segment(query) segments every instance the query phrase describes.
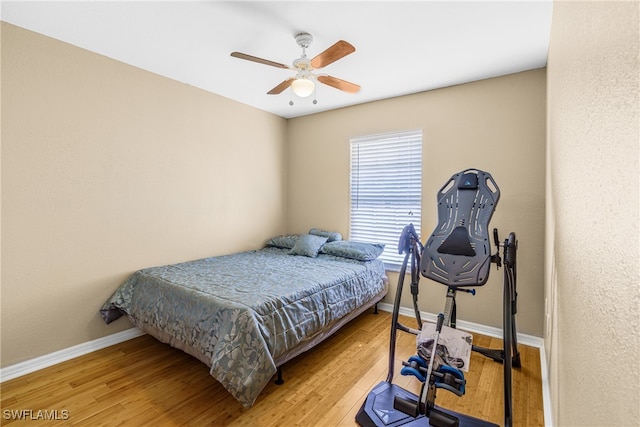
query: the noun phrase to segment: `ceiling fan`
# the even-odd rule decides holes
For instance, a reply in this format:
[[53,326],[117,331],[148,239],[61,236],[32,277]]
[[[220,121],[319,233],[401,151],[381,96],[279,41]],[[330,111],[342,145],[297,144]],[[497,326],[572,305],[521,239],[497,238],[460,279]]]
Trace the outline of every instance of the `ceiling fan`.
[[271,95],[279,94],[291,86],[294,93],[301,97],[307,97],[315,91],[315,80],[324,84],[349,93],[355,93],[360,90],[360,86],[356,84],[324,74],[315,74],[313,71],[324,67],[354,52],[355,48],[349,43],[342,39],[312,59],[307,58],[306,50],[314,39],[310,34],[303,32],[295,35],[296,42],[302,49],[302,54],[300,58],[294,60],[292,66],[283,64],[238,52],[232,52],[230,56],[279,68],[294,70],[296,75],[285,80],[266,93]]

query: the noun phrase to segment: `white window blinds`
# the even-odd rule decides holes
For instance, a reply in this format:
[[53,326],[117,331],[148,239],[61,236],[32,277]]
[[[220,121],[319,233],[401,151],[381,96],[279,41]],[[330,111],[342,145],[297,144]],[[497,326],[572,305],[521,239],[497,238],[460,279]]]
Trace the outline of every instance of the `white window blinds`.
[[398,241],[403,228],[409,223],[413,223],[417,233],[420,234],[421,212],[422,148],[422,130],[410,131],[354,138],[350,140],[351,150],[351,167],[350,190],[351,201],[350,216],[350,239],[356,241],[385,243],[385,249],[381,257],[388,269],[398,270],[405,256],[398,254]]

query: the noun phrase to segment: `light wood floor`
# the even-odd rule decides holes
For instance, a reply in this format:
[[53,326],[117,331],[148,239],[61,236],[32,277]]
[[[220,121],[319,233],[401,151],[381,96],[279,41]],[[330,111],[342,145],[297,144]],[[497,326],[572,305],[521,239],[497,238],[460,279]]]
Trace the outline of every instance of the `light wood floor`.
[[[284,385],[268,384],[253,407],[246,410],[208,374],[208,368],[199,361],[148,336],[143,336],[1,384],[2,425],[73,426],[201,426],[356,426],[355,415],[372,387],[385,379],[387,374],[390,313],[382,312],[376,315],[368,311],[347,325],[327,341],[284,365]],[[436,403],[440,406],[499,424],[503,423],[502,365],[474,352],[467,375],[467,393],[460,398],[443,390],[438,392]],[[513,383],[514,425],[519,426],[544,426],[542,401],[540,359],[538,349],[520,345],[522,367],[514,369]],[[421,385],[416,379],[399,375],[402,361],[415,353],[415,336],[399,333],[397,350],[395,383],[417,394]],[[37,417],[40,410],[67,420],[16,420],[10,415],[12,411],[31,410],[31,417]],[[501,348],[501,341],[475,334],[473,343],[484,347]],[[414,326],[415,319],[400,318],[407,326]]]

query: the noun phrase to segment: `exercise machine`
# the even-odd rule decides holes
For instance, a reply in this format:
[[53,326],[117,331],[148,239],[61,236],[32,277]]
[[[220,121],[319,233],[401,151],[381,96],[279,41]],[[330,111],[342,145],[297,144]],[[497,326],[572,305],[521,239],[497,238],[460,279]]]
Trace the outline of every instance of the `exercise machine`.
[[[456,328],[456,298],[458,291],[475,295],[475,287],[484,285],[488,280],[491,263],[501,268],[504,257],[503,292],[503,349],[489,349],[472,346],[472,350],[503,364],[504,378],[504,427],[512,426],[512,367],[520,367],[520,357],[517,347],[515,317],[517,309],[516,274],[516,262],[517,242],[515,233],[511,232],[506,240],[500,244],[497,229],[493,228],[493,239],[498,251],[492,255],[488,226],[500,196],[499,188],[489,173],[475,169],[467,169],[452,176],[438,192],[438,225],[423,246],[412,224],[405,226],[399,239],[398,252],[405,255],[400,272],[394,302],[391,323],[388,374],[386,379],[372,389],[356,416],[357,423],[364,427],[406,427],[431,425],[437,427],[489,427],[495,424],[439,407],[435,405],[437,391],[442,389],[460,396],[464,395],[466,382],[459,361],[447,354],[446,347],[439,344],[443,327]],[[412,375],[423,383],[419,397],[393,383],[396,342],[398,330],[418,336],[424,326],[417,303],[420,275],[447,286],[444,311],[438,315],[433,339],[417,346],[417,355],[411,356],[407,362],[403,362],[402,375]],[[418,330],[399,323],[399,309],[407,268],[409,268],[413,306]],[[501,258],[500,247],[504,251]]]

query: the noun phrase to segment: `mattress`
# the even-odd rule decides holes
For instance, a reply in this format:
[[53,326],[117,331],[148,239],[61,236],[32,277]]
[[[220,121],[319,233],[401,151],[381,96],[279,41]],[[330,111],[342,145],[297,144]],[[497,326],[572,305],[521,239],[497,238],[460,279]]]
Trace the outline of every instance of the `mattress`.
[[211,375],[217,380],[245,407],[250,407],[277,370],[277,364],[287,360],[325,332],[334,332],[337,325],[383,297],[386,292],[384,264],[379,260],[362,261],[325,254],[314,257],[290,255],[287,248],[267,247],[262,249],[139,270],[131,275],[102,306],[101,313],[107,324],[125,314],[136,325],[153,336],[196,357],[209,366]]

